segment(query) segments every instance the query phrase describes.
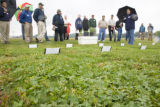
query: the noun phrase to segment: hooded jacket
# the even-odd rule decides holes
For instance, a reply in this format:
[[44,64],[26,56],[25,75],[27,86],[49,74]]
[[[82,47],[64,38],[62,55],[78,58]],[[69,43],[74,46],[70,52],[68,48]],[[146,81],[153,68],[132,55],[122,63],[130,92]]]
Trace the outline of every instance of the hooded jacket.
[[82,22],[81,18],[77,18],[75,22],[75,26],[77,30],[82,30]]

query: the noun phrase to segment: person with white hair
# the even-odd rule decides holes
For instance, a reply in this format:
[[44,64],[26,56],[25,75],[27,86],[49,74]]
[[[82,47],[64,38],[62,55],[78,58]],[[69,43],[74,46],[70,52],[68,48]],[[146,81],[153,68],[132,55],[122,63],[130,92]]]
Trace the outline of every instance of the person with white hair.
[[148,41],[152,41],[153,31],[154,28],[151,23],[150,23],[148,27]]

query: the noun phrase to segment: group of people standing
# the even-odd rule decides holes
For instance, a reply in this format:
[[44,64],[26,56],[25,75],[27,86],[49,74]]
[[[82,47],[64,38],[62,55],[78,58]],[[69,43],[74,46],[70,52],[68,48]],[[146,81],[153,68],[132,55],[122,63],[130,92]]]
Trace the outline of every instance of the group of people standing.
[[[126,40],[129,39],[129,40],[128,44],[132,45],[134,43],[134,39],[135,21],[133,17],[132,19],[133,14],[132,14],[130,9],[127,9],[126,13],[127,13],[123,20],[118,20],[117,23],[114,19],[114,15],[111,15],[111,17],[108,22],[105,20],[105,16],[103,15],[101,20],[98,23],[99,31],[98,40],[105,41],[106,29],[108,29],[109,33],[109,39],[111,42],[113,37],[114,41],[120,41],[121,39],[122,33],[123,23],[125,23],[126,35]],[[46,25],[46,21],[47,17],[44,12],[43,4],[39,2],[37,10],[36,8],[33,14],[33,12],[29,10],[30,6],[26,5],[20,16],[20,20],[19,21],[22,25],[22,35],[24,40],[28,43],[32,42],[33,40],[33,36],[32,17],[32,13],[34,21],[37,23],[38,30],[38,34],[36,37],[36,41],[39,42],[43,42],[44,37],[48,42],[50,40],[49,39],[47,35]],[[57,10],[57,14],[53,16],[52,24],[53,26],[52,30],[56,31],[55,32],[54,40],[58,42],[58,37],[60,37],[60,41],[62,41],[66,39],[69,39],[70,28],[71,24],[68,21],[66,15],[63,19],[62,15],[62,11],[61,10]],[[75,40],[78,40],[78,36],[82,34],[82,30],[84,36],[96,36],[97,21],[96,20],[94,15],[91,15],[91,17],[89,20],[85,15],[83,20],[82,20],[80,15],[78,15],[78,17],[75,22],[76,33]],[[0,8],[0,26],[2,43],[8,43],[9,33],[9,28],[10,18],[11,20],[9,13],[7,9],[7,4],[4,0],[0,3],[2,4]],[[148,28],[149,40],[152,40],[153,26],[150,24]],[[144,35],[145,29],[144,25],[142,24],[139,31],[141,35],[141,39],[143,40],[144,39]],[[116,29],[118,32],[118,39],[116,39]]]
[[[153,33],[154,28],[151,23],[150,23],[148,27],[147,26],[148,34],[148,40],[151,41],[152,41]],[[144,40],[146,31],[144,24],[142,23],[139,29],[139,33],[140,33],[141,40]]]

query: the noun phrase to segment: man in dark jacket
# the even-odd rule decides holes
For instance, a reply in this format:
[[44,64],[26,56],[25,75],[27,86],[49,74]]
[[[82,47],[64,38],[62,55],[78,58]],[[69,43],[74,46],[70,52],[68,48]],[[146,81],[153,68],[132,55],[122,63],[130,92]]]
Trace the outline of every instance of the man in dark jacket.
[[88,36],[89,24],[89,22],[86,16],[84,16],[83,22],[83,26],[84,36]]
[[64,29],[64,20],[63,19],[61,10],[57,10],[57,13],[58,14],[54,15],[52,23],[53,25],[53,30],[55,30],[55,36],[54,40],[57,41],[58,39],[58,33],[60,36],[60,41],[63,41],[63,37],[62,37]]
[[43,42],[43,38],[45,35],[46,31],[46,27],[45,20],[46,22],[46,17],[44,13],[44,9],[43,6],[45,6],[41,3],[39,3],[39,7],[35,10],[33,17],[37,24],[38,28],[38,34],[37,39],[36,37],[37,42]]
[[8,43],[9,36],[10,26],[10,15],[7,9],[7,3],[6,2],[2,0],[1,3],[2,6],[0,8],[0,34],[1,42],[4,44]]
[[95,17],[94,19],[94,15],[92,15],[90,20],[89,21],[90,34],[90,36],[95,36],[96,35],[96,31],[97,23]]
[[76,31],[76,35],[75,40],[78,40],[79,33],[80,35],[82,31],[82,26],[83,28],[82,23],[81,16],[79,14],[78,17],[75,22]]
[[135,25],[135,21],[132,17],[132,15],[135,15],[131,13],[130,9],[127,9],[127,15],[124,19],[126,32],[126,39],[129,38],[129,42],[128,43],[129,45],[133,45],[134,43],[134,35]]

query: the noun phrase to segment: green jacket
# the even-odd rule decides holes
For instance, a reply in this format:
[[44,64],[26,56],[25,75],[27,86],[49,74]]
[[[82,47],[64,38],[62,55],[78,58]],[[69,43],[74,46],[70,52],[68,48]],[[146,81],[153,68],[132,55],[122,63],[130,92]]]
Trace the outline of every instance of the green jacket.
[[94,27],[94,29],[97,25],[96,20],[91,18],[89,21],[89,27]]

